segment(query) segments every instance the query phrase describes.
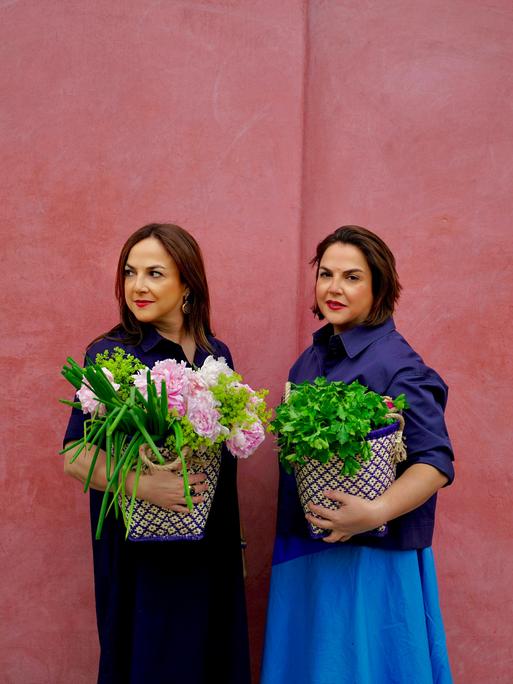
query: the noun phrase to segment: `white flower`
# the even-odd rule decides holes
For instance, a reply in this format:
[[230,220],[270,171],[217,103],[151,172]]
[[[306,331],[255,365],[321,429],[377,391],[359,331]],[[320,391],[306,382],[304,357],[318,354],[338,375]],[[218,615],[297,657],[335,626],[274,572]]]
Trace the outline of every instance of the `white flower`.
[[225,358],[223,357],[216,359],[212,356],[208,356],[201,367],[197,372],[200,377],[205,383],[209,387],[216,385],[221,374],[225,374],[231,376],[233,372],[226,362]]

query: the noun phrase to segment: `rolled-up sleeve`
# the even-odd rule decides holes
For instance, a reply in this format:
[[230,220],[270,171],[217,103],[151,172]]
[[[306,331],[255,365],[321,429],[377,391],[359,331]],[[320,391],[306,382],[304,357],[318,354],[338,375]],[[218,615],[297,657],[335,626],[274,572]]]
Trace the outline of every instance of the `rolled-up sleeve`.
[[393,398],[402,393],[406,395],[409,406],[404,412],[405,424],[404,434],[407,452],[407,461],[398,469],[398,473],[415,463],[425,463],[434,467],[447,476],[448,480],[447,485],[454,480],[453,452],[444,417],[444,412],[447,400],[448,388],[440,376],[433,370],[425,366],[416,370],[399,372],[394,378],[389,387],[388,392]]

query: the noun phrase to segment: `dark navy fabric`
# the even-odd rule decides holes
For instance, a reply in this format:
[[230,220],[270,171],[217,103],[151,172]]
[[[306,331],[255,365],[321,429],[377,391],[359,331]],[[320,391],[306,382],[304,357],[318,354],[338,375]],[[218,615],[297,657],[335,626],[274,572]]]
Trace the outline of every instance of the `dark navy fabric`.
[[[214,681],[229,684],[247,684],[250,680],[249,652],[246,611],[240,542],[239,516],[236,483],[236,459],[224,450],[219,479],[204,539],[198,541],[148,542],[142,543],[125,541],[123,524],[111,514],[107,516],[100,541],[94,538],[103,492],[91,490],[90,499],[96,606],[100,645],[99,684],[209,684]],[[101,339],[88,350],[87,355],[94,361],[96,354],[120,345],[150,367],[158,360],[169,358],[187,361],[180,346],[160,336],[154,328],[149,325],[139,346],[124,345],[114,340]],[[84,416],[80,411],[73,409],[64,441],[82,437]],[[231,355],[225,344],[214,338],[209,338],[216,357],[224,357],[232,367]],[[207,355],[205,351],[197,349],[194,364],[200,367]]]
[[[404,412],[407,460],[397,466],[398,476],[414,463],[426,463],[435,467],[447,476],[450,484],[454,478],[453,454],[444,419],[448,388],[440,376],[425,364],[422,359],[396,330],[393,319],[389,318],[386,322],[376,327],[358,326],[335,336],[329,323],[313,334],[313,344],[302,353],[290,370],[289,380],[293,382],[312,381],[317,377],[324,376],[329,380],[350,382],[357,380],[379,394],[395,397],[403,392],[406,396],[410,407]],[[277,531],[273,562],[278,563],[307,554],[326,550],[330,546],[323,541],[309,539],[304,516],[297,493],[294,476],[286,474],[280,467],[280,474]],[[431,546],[435,516],[436,500],[436,494],[425,503],[409,513],[389,522],[387,534],[383,537],[357,535],[346,543],[390,549],[419,549]]]

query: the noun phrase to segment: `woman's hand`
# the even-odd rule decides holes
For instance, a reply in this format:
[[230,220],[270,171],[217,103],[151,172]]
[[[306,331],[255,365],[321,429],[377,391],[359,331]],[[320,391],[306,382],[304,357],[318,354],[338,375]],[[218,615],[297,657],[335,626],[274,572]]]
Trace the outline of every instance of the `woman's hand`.
[[[151,474],[145,474],[140,477],[137,490],[137,498],[143,499],[151,503],[178,513],[190,513],[185,501],[183,479],[177,472],[169,470],[165,471],[155,471]],[[189,474],[189,482],[191,497],[194,505],[204,501],[202,494],[208,489],[205,473]],[[131,492],[135,474],[131,473],[127,479],[127,489]]]
[[447,483],[448,477],[432,465],[421,463],[417,463],[410,466],[382,495],[371,501],[337,491],[324,491],[326,496],[340,505],[335,511],[318,505],[308,504],[310,511],[320,517],[320,519],[306,513],[307,521],[323,529],[333,530],[324,540],[329,543],[349,540],[353,535],[374,529],[422,505]]
[[[181,472],[181,464],[177,461],[173,471],[156,471],[152,474],[144,474],[140,476],[137,491],[137,497],[175,512],[188,513],[184,492],[183,480],[178,473]],[[65,473],[84,483],[87,479],[95,447],[87,446],[71,464],[72,455],[67,454],[65,459],[64,468]],[[102,449],[98,455],[90,482],[90,488],[103,491],[107,488],[106,465],[106,455]],[[202,494],[208,489],[205,473],[197,473],[189,476],[189,485],[194,491],[192,498],[193,505],[204,501]],[[132,471],[127,475],[126,486],[127,496],[131,495],[136,473]]]
[[374,529],[385,522],[379,519],[379,510],[374,501],[365,500],[357,496],[350,495],[339,491],[328,490],[323,493],[326,497],[339,504],[338,509],[332,510],[320,505],[309,503],[307,508],[318,517],[306,513],[306,519],[313,525],[332,532],[322,539],[326,542],[331,543],[340,541],[344,542],[349,540],[353,535]]

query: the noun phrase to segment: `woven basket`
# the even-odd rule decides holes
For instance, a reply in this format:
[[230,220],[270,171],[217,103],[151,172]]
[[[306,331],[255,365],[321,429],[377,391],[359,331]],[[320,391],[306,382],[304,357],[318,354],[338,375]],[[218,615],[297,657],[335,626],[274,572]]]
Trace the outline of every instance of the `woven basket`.
[[[313,515],[307,506],[309,502],[334,510],[340,507],[338,503],[327,498],[323,492],[327,490],[336,490],[370,500],[379,496],[391,486],[396,476],[396,464],[406,458],[406,452],[403,440],[404,420],[401,414],[390,412],[387,417],[395,419],[395,423],[369,432],[366,439],[370,444],[372,455],[369,461],[361,461],[362,467],[354,477],[341,476],[341,461],[334,457],[324,464],[311,458],[303,465],[295,465],[295,476],[299,496],[304,512]],[[316,540],[328,535],[330,531],[307,523],[310,536]],[[387,523],[369,533],[381,537],[387,533]],[[290,384],[286,384],[285,401],[290,393]]]
[[[191,513],[177,513],[142,500],[136,498],[128,535],[128,539],[135,542],[154,541],[170,541],[199,540],[204,537],[206,524],[211,507],[219,475],[221,460],[221,450],[203,456],[190,458],[186,457],[188,471],[189,475],[201,472],[206,474],[208,489],[202,493],[204,501],[195,505]],[[180,473],[181,469],[180,461],[176,459],[163,465],[156,464],[141,455],[147,472],[162,470],[170,470]],[[131,502],[128,496],[123,503],[120,496],[120,502],[127,513]]]

